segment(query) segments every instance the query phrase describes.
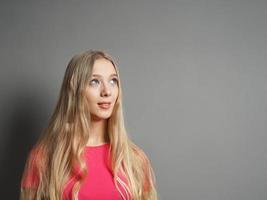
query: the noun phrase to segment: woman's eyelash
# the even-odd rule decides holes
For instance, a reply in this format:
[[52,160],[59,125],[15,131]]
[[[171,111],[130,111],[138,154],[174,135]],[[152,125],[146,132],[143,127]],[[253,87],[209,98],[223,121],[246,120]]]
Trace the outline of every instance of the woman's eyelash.
[[100,82],[96,79],[92,79],[90,82],[90,83],[94,81],[96,81]]
[[[99,81],[98,79],[92,79],[90,82],[90,83],[94,81],[100,82]],[[111,79],[114,80],[117,82],[118,82],[118,79],[116,78]]]
[[118,79],[116,78],[111,79],[114,80],[117,82],[118,82]]

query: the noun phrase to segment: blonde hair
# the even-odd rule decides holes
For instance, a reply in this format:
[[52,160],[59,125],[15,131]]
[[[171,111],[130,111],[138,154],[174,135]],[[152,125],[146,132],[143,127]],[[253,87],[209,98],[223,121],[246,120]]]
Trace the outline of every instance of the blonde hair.
[[[112,114],[108,120],[108,124],[107,129],[110,146],[111,167],[114,181],[116,187],[124,199],[145,200],[156,200],[157,198],[155,175],[150,162],[144,151],[132,142],[128,136],[124,124],[121,87],[118,70],[111,56],[102,51],[96,50],[90,50],[74,56],[70,61],[66,69],[57,104],[47,126],[43,131],[42,134],[30,152],[25,166],[21,181],[20,200],[37,199],[44,199],[59,200],[63,198],[64,185],[75,175],[77,180],[72,189],[72,199],[78,199],[78,191],[87,174],[87,168],[84,160],[82,154],[90,135],[89,127],[90,123],[90,114],[85,95],[85,89],[91,75],[94,62],[98,59],[107,59],[112,63],[117,73],[119,89],[118,97],[113,110]],[[30,179],[31,184],[25,184],[25,179],[26,181],[33,172],[38,176]],[[117,185],[120,184],[125,191],[125,197]],[[80,172],[79,177],[75,166],[79,166]]]

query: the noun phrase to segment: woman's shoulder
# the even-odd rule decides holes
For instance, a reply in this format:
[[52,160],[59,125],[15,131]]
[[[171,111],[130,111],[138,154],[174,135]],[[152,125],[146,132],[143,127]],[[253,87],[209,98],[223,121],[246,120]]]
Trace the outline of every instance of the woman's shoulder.
[[28,161],[32,163],[33,164],[37,165],[41,165],[42,162],[43,164],[45,157],[45,153],[44,148],[41,147],[41,145],[37,145],[33,147],[28,154]]
[[138,163],[141,167],[143,169],[143,173],[146,174],[150,174],[152,169],[151,163],[149,158],[148,156],[142,148],[133,143],[132,142],[131,146],[134,153],[134,161],[135,159],[134,163],[136,164]]
[[23,174],[21,181],[21,186],[23,187],[30,188],[34,188],[38,186],[39,182],[39,171],[41,167],[41,164],[45,161],[43,160],[44,156],[43,152],[39,146],[34,146],[29,152],[27,158]]
[[133,144],[131,145],[136,158],[137,163],[141,164],[142,172],[143,170],[142,177],[144,182],[143,183],[143,187],[145,192],[147,192],[151,190],[151,188],[155,183],[155,176],[154,171],[151,164],[150,160],[148,156],[143,149],[135,144],[131,143]]
[[140,159],[145,162],[149,162],[149,158],[145,152],[141,147],[137,145],[132,142],[131,141],[130,146],[133,151],[135,156],[139,159]]

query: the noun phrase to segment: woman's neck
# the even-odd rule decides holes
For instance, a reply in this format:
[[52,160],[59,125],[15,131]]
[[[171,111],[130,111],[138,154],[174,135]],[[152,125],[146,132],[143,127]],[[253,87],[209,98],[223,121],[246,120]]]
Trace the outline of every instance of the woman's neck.
[[108,143],[109,142],[108,138],[107,127],[107,120],[99,120],[97,121],[91,121],[90,126],[90,132],[89,139],[87,143],[88,146],[92,146],[99,145],[104,143]]

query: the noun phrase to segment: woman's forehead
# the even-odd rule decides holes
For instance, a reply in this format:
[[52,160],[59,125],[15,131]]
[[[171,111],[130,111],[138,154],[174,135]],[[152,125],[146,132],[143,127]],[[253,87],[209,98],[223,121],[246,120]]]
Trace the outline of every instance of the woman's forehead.
[[108,76],[112,75],[117,74],[116,70],[114,66],[111,61],[110,61],[106,59],[97,59],[94,63],[92,71],[92,75],[101,76]]

